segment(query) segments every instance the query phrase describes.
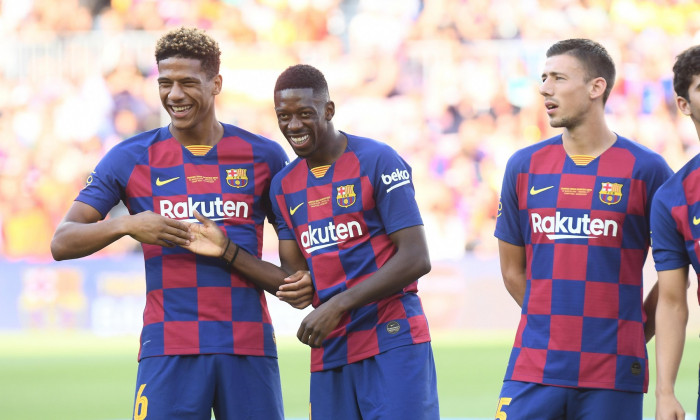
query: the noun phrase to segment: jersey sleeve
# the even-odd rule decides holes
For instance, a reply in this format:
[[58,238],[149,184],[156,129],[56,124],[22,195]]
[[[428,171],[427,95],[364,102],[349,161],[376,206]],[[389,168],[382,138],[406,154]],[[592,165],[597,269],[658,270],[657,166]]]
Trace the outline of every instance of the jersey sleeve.
[[660,156],[657,155],[653,165],[644,169],[649,175],[647,182],[649,198],[647,201],[648,205],[646,214],[651,215],[651,209],[655,194],[659,189],[673,174],[672,170],[664,159]]
[[84,188],[79,193],[76,200],[89,205],[96,209],[104,218],[115,205],[124,198],[124,193],[126,186],[127,173],[133,166],[128,163],[127,153],[121,148],[117,146],[109,151],[100,161],[92,172],[88,177]]
[[380,156],[376,157],[375,173],[372,180],[374,191],[376,207],[381,217],[387,234],[409,227],[423,224],[419,209],[416,201],[411,168],[393,149],[386,147]]
[[[275,175],[281,171],[289,162],[287,154],[284,150],[278,143],[270,141],[271,146],[269,155],[266,160],[269,166],[271,179],[274,179]],[[274,197],[270,194],[270,190],[267,190],[261,195],[262,205],[265,210],[266,216],[269,222],[274,226],[278,227],[278,221],[285,222],[273,210],[272,204],[274,201]]]
[[664,194],[664,189],[661,189],[652,202],[650,219],[652,255],[654,260],[656,271],[662,271],[671,270],[687,266],[691,263],[686,252],[685,241],[681,233],[678,231],[676,222]]
[[281,184],[281,174],[272,179],[269,196],[271,207],[272,215],[272,220],[276,229],[279,240],[296,240],[293,230],[288,224],[287,221],[283,215],[281,209],[285,207],[285,200]]
[[518,172],[516,166],[516,154],[507,163],[502,185],[500,198],[499,202],[494,236],[499,239],[517,246],[524,246],[524,241],[520,221],[520,214],[517,187]]

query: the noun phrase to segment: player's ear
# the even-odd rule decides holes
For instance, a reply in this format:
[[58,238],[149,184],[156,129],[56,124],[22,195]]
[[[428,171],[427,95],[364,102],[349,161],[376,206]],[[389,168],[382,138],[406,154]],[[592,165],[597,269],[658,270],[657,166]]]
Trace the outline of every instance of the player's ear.
[[688,116],[691,115],[691,110],[689,102],[684,98],[680,96],[676,96],[676,103],[678,108],[683,114]]
[[602,77],[596,77],[589,82],[589,94],[592,99],[596,99],[603,96],[607,87],[607,81]]
[[326,121],[331,121],[334,115],[335,111],[335,106],[333,101],[327,101],[325,107],[325,117]]
[[214,85],[213,91],[213,95],[217,95],[221,93],[222,87],[222,76],[219,74],[214,77],[213,81]]

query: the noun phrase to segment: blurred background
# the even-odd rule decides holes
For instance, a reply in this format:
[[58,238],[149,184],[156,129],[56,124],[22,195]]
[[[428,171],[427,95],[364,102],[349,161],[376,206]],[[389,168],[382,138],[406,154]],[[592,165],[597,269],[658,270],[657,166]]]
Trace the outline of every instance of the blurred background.
[[[140,331],[145,289],[140,245],[127,237],[88,258],[54,263],[48,249],[53,232],[99,159],[115,144],[139,132],[168,124],[157,94],[154,43],[162,33],[177,26],[198,26],[218,40],[222,53],[223,92],[217,100],[217,118],[278,141],[294,157],[278,129],[271,99],[276,76],[289,65],[308,62],[325,73],[336,108],[335,128],[389,143],[411,164],[434,267],[419,285],[432,330],[439,336],[460,336],[506,330],[501,378],[519,310],[502,285],[493,231],[501,180],[506,161],[513,151],[560,132],[550,128],[538,89],[546,49],[561,38],[586,37],[604,44],[617,64],[617,80],[607,105],[607,120],[613,130],[662,154],[675,170],[700,150],[693,124],[676,110],[672,85],[672,66],[677,53],[700,42],[700,4],[692,0],[211,0],[0,0],[0,332],[10,335],[72,333],[132,338]],[[268,298],[277,334],[292,337],[304,312],[294,311]],[[700,330],[695,280],[688,294],[692,310],[689,330],[695,338]],[[267,229],[264,257],[277,260],[274,231]],[[647,264],[646,284],[656,280],[652,264]],[[11,348],[0,334],[0,357]],[[132,356],[135,360],[137,338],[133,338]],[[126,211],[120,206],[112,214]]]

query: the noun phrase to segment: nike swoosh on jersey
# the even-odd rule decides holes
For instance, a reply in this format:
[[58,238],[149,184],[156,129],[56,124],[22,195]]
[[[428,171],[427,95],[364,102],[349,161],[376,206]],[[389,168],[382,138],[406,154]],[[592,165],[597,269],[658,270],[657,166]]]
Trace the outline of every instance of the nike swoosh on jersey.
[[700,224],[700,219],[695,216],[693,218],[693,225],[697,225]]
[[547,190],[548,190],[555,187],[554,186],[550,186],[538,189],[535,189],[533,185],[530,190],[530,195],[536,195]]
[[300,204],[293,208],[289,207],[289,209],[290,215],[294,215],[297,210],[304,204],[304,202],[300,203]]
[[156,185],[158,186],[162,186],[176,180],[180,178],[181,177],[175,177],[169,179],[163,180],[161,181],[158,177],[156,180]]

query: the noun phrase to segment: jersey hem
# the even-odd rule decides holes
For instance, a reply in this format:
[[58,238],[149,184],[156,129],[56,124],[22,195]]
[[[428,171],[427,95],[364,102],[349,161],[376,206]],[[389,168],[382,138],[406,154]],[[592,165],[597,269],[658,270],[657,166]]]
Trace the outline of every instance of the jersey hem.
[[431,340],[430,336],[421,336],[411,341],[397,342],[397,344],[379,351],[374,351],[351,355],[354,356],[350,362],[348,359],[328,361],[321,364],[311,365],[311,372],[318,372],[333,369],[361,361],[393,349],[400,347],[419,344],[432,341]]

